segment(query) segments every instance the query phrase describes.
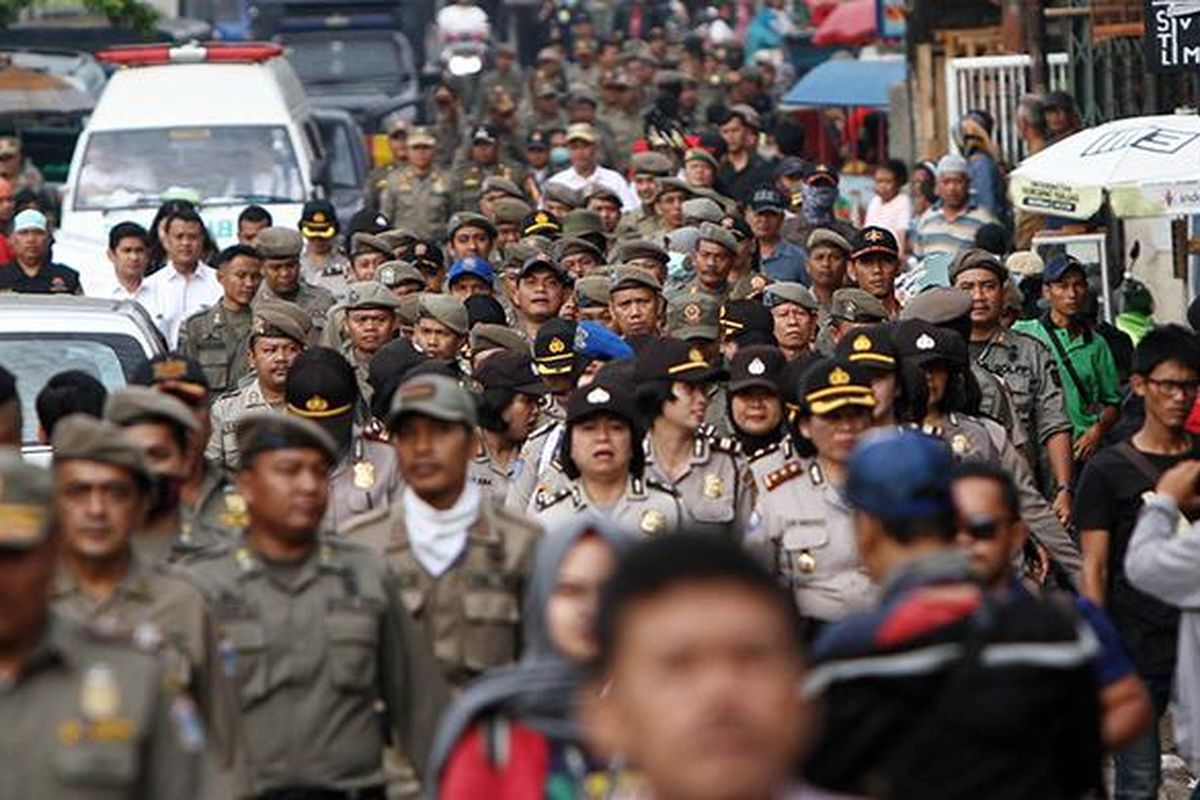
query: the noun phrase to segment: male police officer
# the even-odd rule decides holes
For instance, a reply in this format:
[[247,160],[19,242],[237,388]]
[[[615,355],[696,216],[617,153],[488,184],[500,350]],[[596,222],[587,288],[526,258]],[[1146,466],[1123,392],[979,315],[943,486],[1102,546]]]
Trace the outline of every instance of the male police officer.
[[419,374],[406,379],[395,392],[387,420],[405,488],[393,506],[364,515],[346,527],[345,538],[370,546],[398,578],[404,603],[427,635],[445,677],[459,686],[488,669],[511,662],[518,654],[521,601],[540,529],[525,518],[504,510],[468,478],[469,466],[474,449],[477,420],[474,398],[453,379],[445,375]]
[[386,218],[411,230],[421,239],[436,239],[441,236],[453,210],[450,179],[436,168],[434,161],[436,141],[431,131],[424,127],[414,127],[409,131],[407,139],[408,145],[409,163],[391,172],[386,178],[386,187],[381,193],[381,210]]
[[233,387],[250,369],[244,350],[252,319],[251,305],[262,281],[262,260],[257,251],[247,245],[234,245],[222,251],[216,259],[217,279],[223,290],[222,298],[210,307],[189,317],[180,329],[178,350],[201,365],[211,390],[219,394]]
[[189,701],[167,685],[158,659],[96,632],[87,631],[50,610],[49,589],[56,569],[60,543],[50,520],[52,481],[47,471],[24,463],[14,454],[0,455],[0,605],[0,686],[0,727],[4,731],[3,766],[5,794],[41,800],[101,796],[170,800],[196,798],[207,767],[203,726]]
[[300,257],[303,246],[303,240],[298,230],[272,226],[258,233],[256,248],[263,259],[263,283],[259,290],[256,306],[265,299],[277,299],[294,303],[304,309],[312,318],[312,327],[318,332],[314,339],[319,339],[319,334],[324,328],[327,313],[336,301],[333,294],[325,288],[308,283],[300,273]]
[[260,796],[385,798],[382,750],[389,730],[419,765],[424,762],[433,728],[446,700],[446,688],[428,648],[403,607],[399,586],[374,553],[340,538],[324,539],[317,534],[328,504],[329,472],[337,459],[336,446],[319,426],[294,416],[257,412],[246,415],[237,425],[238,447],[242,457],[237,485],[246,500],[249,523],[240,542],[189,563],[188,572],[207,597],[226,638],[231,668],[242,705],[253,791]]

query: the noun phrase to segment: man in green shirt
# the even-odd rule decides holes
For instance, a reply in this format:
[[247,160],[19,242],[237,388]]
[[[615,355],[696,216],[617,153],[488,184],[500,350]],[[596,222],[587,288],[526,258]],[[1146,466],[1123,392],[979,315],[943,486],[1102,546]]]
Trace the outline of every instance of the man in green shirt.
[[1088,290],[1084,266],[1072,256],[1062,255],[1054,258],[1047,264],[1043,277],[1043,294],[1049,305],[1049,311],[1039,319],[1017,321],[1013,329],[1037,338],[1049,347],[1057,362],[1063,386],[1064,405],[1071,422],[1076,462],[1086,461],[1094,453],[1103,437],[1118,419],[1120,398],[1118,373],[1112,353],[1103,339],[1079,320],[1079,310]]

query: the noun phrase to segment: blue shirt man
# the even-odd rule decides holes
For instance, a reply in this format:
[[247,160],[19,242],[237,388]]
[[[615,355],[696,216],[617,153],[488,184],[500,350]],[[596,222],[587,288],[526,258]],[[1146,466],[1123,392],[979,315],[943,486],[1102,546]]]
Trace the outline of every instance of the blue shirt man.
[[784,239],[782,233],[786,200],[774,187],[764,186],[755,191],[749,204],[750,211],[749,220],[759,254],[761,271],[775,281],[797,282],[808,286],[810,281],[806,266],[806,255],[802,248]]

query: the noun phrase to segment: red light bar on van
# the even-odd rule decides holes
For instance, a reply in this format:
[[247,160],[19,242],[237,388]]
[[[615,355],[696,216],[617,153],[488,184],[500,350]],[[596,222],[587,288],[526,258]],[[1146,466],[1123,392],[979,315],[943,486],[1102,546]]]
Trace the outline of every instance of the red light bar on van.
[[182,46],[144,45],[120,46],[107,49],[96,53],[96,58],[103,63],[124,66],[141,66],[186,63],[212,63],[225,62],[260,63],[283,55],[283,48],[279,44],[263,42],[228,43],[216,42],[199,43],[193,42]]

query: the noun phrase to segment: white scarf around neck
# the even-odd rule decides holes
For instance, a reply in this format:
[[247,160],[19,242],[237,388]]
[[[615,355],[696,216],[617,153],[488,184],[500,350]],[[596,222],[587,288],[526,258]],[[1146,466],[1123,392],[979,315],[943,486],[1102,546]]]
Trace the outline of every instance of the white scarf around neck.
[[438,578],[450,568],[462,553],[466,546],[469,529],[478,517],[482,495],[478,486],[469,479],[458,499],[450,508],[443,510],[436,509],[421,499],[411,487],[405,487],[402,500],[408,535],[415,557],[433,577]]

